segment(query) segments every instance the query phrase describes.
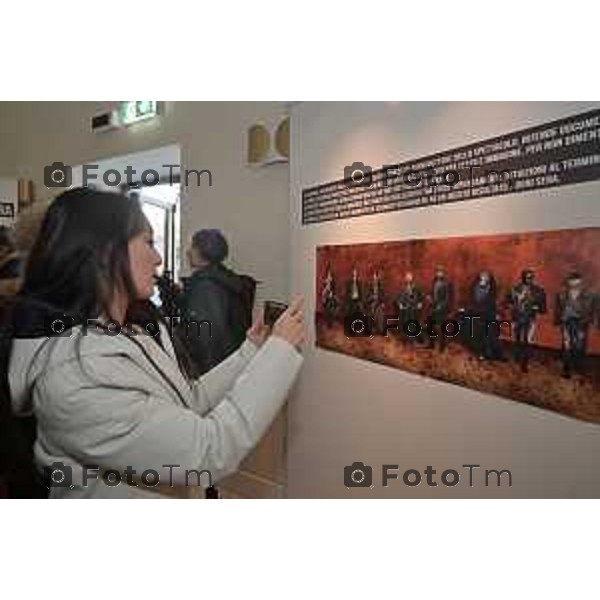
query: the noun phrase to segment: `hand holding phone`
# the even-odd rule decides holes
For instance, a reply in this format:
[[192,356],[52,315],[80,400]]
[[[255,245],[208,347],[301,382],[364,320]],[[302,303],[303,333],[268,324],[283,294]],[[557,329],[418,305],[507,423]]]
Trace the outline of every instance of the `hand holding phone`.
[[264,324],[268,326],[268,327],[272,327],[282,314],[288,309],[288,305],[284,303],[275,301],[266,301],[264,307]]
[[304,322],[302,310],[303,298],[298,295],[277,319],[272,328],[272,335],[282,338],[294,346],[299,350],[304,339]]

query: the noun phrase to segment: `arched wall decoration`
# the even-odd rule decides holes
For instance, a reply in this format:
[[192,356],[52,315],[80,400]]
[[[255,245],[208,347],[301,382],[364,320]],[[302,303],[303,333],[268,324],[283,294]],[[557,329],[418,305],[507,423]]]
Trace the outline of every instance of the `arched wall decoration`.
[[272,164],[289,162],[289,118],[285,117],[274,123],[256,123],[248,128],[247,141],[247,158],[248,164],[262,166]]

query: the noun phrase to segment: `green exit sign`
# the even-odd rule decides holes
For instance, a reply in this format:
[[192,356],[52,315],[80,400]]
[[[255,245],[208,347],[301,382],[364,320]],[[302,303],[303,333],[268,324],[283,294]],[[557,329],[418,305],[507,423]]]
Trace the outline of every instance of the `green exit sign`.
[[119,119],[122,125],[130,125],[137,122],[154,118],[157,114],[157,101],[125,101],[120,104],[118,109]]

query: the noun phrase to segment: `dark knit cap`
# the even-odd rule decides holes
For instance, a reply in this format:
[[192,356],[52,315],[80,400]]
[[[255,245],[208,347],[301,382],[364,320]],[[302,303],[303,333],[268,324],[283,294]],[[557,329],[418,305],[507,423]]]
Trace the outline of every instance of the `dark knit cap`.
[[199,250],[204,259],[211,263],[221,263],[228,257],[228,243],[221,231],[217,229],[203,229],[196,232],[192,238],[192,245]]

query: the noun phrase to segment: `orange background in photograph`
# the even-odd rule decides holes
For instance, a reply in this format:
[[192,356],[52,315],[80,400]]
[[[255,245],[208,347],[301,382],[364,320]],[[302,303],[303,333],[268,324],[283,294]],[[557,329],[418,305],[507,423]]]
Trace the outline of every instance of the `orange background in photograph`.
[[[583,274],[585,288],[594,292],[600,292],[600,228],[577,229],[438,239],[429,239],[349,245],[321,246],[317,248],[317,311],[321,312],[320,297],[327,268],[330,264],[335,277],[338,300],[343,308],[346,280],[351,277],[353,265],[357,266],[359,276],[364,287],[371,282],[374,269],[380,270],[386,301],[386,313],[393,314],[391,302],[401,288],[406,271],[412,271],[417,284],[425,294],[429,294],[436,264],[444,266],[455,289],[455,309],[467,306],[470,286],[479,271],[490,270],[497,282],[499,312],[505,319],[510,315],[502,305],[512,285],[519,280],[521,271],[526,268],[534,268],[537,283],[545,288],[547,299],[547,313],[538,317],[534,343],[546,347],[561,348],[560,331],[553,323],[555,296],[561,290],[565,276],[574,269]],[[600,333],[595,324],[590,329],[588,351],[600,355]],[[420,319],[427,316],[427,303]]]

